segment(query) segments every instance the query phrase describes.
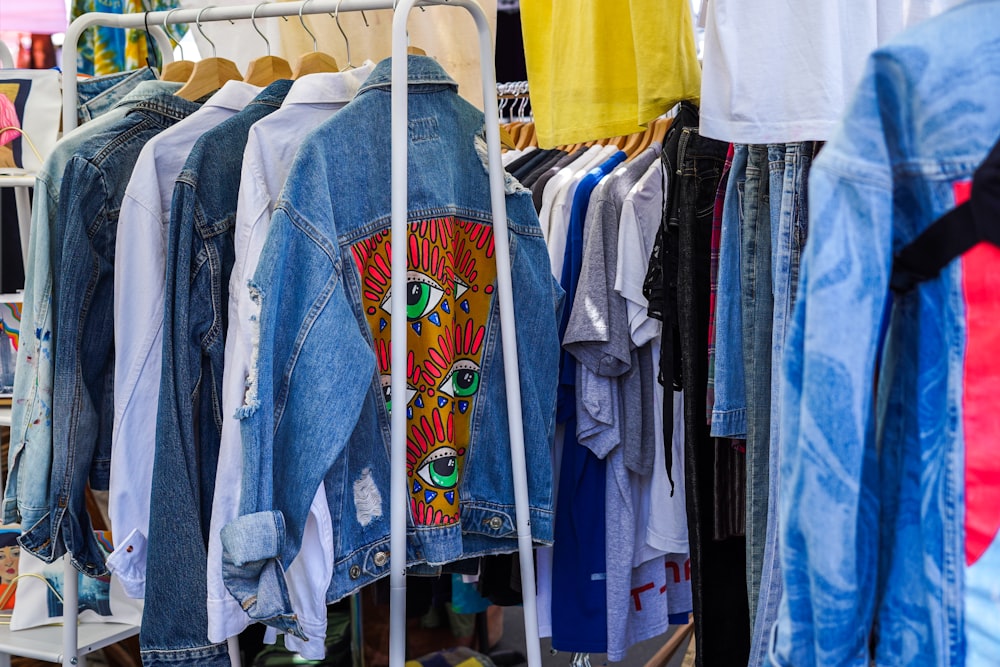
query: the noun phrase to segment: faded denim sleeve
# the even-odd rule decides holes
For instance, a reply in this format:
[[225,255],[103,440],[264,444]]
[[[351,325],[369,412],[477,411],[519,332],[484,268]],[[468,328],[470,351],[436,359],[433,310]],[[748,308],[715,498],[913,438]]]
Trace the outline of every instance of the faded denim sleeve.
[[251,362],[244,405],[239,411],[244,449],[243,482],[239,517],[222,530],[223,574],[227,587],[253,619],[301,637],[296,617],[292,614],[284,573],[299,550],[314,493],[347,444],[359,416],[362,402],[375,377],[374,352],[363,336],[342,282],[342,272],[347,269],[332,232],[316,228],[324,223],[304,219],[286,202],[276,209],[254,280],[248,286],[253,301],[259,308],[257,346]]
[[770,661],[778,667],[867,666],[868,638],[874,613],[878,567],[878,467],[875,438],[874,385],[880,327],[886,303],[892,252],[892,176],[882,117],[892,117],[885,107],[894,103],[893,86],[874,59],[840,135],[823,149],[809,177],[809,238],[803,257],[799,289],[784,360],[781,423],[784,439],[780,463],[780,542],[785,585]]
[[29,262],[25,276],[20,341],[17,355],[12,404],[10,443],[8,458],[8,474],[4,496],[2,522],[7,523],[21,522],[26,528],[34,525],[48,510],[49,477],[52,463],[52,419],[51,410],[53,390],[54,354],[52,301],[52,266],[50,260],[50,233],[58,208],[57,193],[58,187],[51,182],[51,175],[45,169],[36,178],[28,252]]

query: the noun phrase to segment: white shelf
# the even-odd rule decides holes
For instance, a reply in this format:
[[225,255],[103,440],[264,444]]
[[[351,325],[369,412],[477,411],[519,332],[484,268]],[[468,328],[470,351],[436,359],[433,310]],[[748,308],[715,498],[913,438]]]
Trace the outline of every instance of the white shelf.
[[0,173],[0,187],[35,187],[36,172],[21,172],[19,173]]
[[[8,625],[0,626],[0,653],[62,664],[63,658],[62,652],[63,630],[62,625],[53,625],[12,632]],[[139,627],[125,624],[101,623],[84,623],[78,625],[78,655],[86,655],[139,633]]]

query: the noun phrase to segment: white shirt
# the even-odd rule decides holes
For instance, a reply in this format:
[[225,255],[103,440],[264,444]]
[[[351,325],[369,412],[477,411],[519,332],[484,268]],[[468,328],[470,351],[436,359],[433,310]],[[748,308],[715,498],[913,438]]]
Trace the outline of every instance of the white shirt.
[[760,144],[830,139],[860,79],[869,53],[910,24],[957,3],[957,0],[839,0],[835,1],[741,0],[710,0],[707,15],[702,82],[700,132],[703,136],[729,142]]
[[[558,195],[574,176],[585,164],[589,164],[602,149],[598,144],[590,148],[572,162],[562,168],[546,183],[542,198],[542,205],[539,215],[540,224],[547,246],[551,246],[550,238],[552,210]],[[553,274],[558,281],[562,277],[553,267]]]
[[[549,235],[546,239],[553,274],[557,280],[561,279],[566,244],[574,197],[579,184],[591,169],[599,166],[619,150],[615,145],[604,146],[596,145],[599,150],[595,152],[588,151],[585,155],[591,158],[585,161],[578,160],[569,165],[575,169],[570,178],[560,190],[556,192],[549,221]],[[572,308],[572,303],[566,306]]]
[[[662,162],[655,161],[630,191],[624,202],[620,223],[615,290],[626,300],[626,308],[632,340],[636,347],[651,343],[654,368],[659,368],[661,323],[647,315],[648,302],[641,293],[650,255],[661,220],[665,179]],[[646,544],[651,548],[666,553],[688,553],[688,534],[684,476],[683,398],[681,392],[674,392],[674,423],[669,425],[672,431],[672,474],[674,493],[670,495],[670,482],[666,473],[664,447],[654,447],[654,461],[648,500],[649,511],[646,530]],[[663,412],[659,408],[663,403],[664,387],[657,381],[654,386],[654,430],[656,442],[664,442]]]
[[239,81],[229,81],[196,112],[151,139],[140,151],[122,202],[116,239],[114,293],[115,367],[114,413],[109,496],[109,511],[116,548],[107,561],[109,569],[119,577],[129,597],[144,598],[146,553],[158,403],[162,364],[162,334],[168,230],[174,184],[195,142],[206,132],[244,108],[262,89]]
[[[374,66],[369,61],[361,67],[347,72],[310,74],[295,82],[279,110],[252,125],[244,155],[235,226],[235,260],[229,284],[229,326],[226,341],[222,402],[224,418],[209,537],[208,558],[208,638],[219,643],[247,628],[251,621],[225,587],[222,576],[222,549],[220,536],[222,528],[238,516],[241,487],[242,446],[237,411],[242,407],[253,347],[251,318],[254,308],[246,285],[256,271],[259,257],[269,231],[272,212],[291,169],[293,159],[305,136],[352,99]],[[323,659],[326,628],[326,593],[332,573],[333,553],[332,521],[322,484],[315,492],[300,551],[285,574],[291,601],[309,643],[286,635],[286,647],[310,659]]]

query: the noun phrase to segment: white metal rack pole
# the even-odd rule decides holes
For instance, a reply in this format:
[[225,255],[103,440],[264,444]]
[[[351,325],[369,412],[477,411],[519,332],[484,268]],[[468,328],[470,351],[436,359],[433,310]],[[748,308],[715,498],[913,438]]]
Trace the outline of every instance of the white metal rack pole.
[[[473,17],[479,34],[480,52],[493,224],[497,269],[497,297],[499,302],[508,413],[508,423],[515,495],[516,518],[521,570],[526,641],[529,667],[541,667],[538,633],[527,480],[523,431],[503,170],[501,159],[495,76],[491,35],[484,12],[476,0],[452,0],[439,3],[464,7]],[[397,7],[393,22],[391,111],[392,165],[392,232],[391,278],[394,285],[406,284],[407,244],[395,240],[407,238],[408,148],[406,64],[406,24],[409,13],[420,0],[403,0]],[[391,554],[404,554],[404,558],[393,560],[390,572],[390,667],[403,667],[405,660],[405,593],[406,513],[408,509],[405,466],[405,412],[399,409],[391,414],[391,469],[392,473]],[[405,318],[397,317],[391,321],[391,358],[397,361],[391,365],[391,395],[404,396],[406,391],[405,367],[407,330]],[[405,289],[392,291],[392,312],[403,313],[406,306]]]
[[[77,18],[68,29],[65,42],[75,48],[84,29],[96,25],[134,29],[148,26],[161,45],[167,34],[158,28],[167,24],[202,22],[256,18],[395,8],[393,21],[391,111],[392,168],[391,175],[391,240],[407,238],[408,156],[406,22],[413,7],[431,4],[466,8],[475,22],[479,37],[491,199],[497,268],[497,296],[499,303],[515,501],[527,649],[529,667],[541,667],[529,507],[508,234],[491,32],[485,14],[476,0],[402,0],[397,8],[394,0],[314,0],[310,2],[289,2],[130,14],[90,13]],[[391,412],[391,430],[390,553],[397,555],[390,568],[390,667],[403,667],[405,660],[406,520],[409,508],[405,468],[405,411]],[[405,360],[407,351],[405,317],[392,318],[391,356],[398,361],[391,368],[391,394],[405,395]],[[64,65],[63,108],[65,131],[76,127],[76,59],[71,57]],[[393,284],[406,285],[406,242],[392,244],[405,250],[391,254],[391,269]],[[392,312],[405,313],[405,289],[392,291]],[[160,49],[166,63],[171,60],[170,48]],[[64,659],[65,667],[75,664]]]

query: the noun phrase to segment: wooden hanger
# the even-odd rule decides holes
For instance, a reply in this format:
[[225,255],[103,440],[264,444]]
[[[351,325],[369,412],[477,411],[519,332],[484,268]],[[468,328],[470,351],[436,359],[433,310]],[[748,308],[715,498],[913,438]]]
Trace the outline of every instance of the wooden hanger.
[[427,52],[423,49],[417,46],[407,46],[407,53],[411,55],[415,55],[426,56]]
[[196,25],[203,38],[213,47],[213,56],[196,62],[191,74],[187,81],[176,94],[177,96],[190,101],[196,101],[218,90],[229,80],[242,80],[242,75],[233,61],[215,56],[216,48],[213,42],[205,36],[200,24],[200,16],[209,7],[205,7],[200,11],[196,20]]
[[[186,82],[190,77],[194,68],[194,62],[190,61],[184,59],[183,47],[180,42],[172,40],[181,50],[181,60],[169,62],[163,67],[159,78],[164,81],[182,83]],[[168,10],[164,19],[163,28],[169,39],[171,39],[169,31],[167,27],[170,14],[175,11],[179,11],[179,8]]]
[[626,153],[631,158],[637,153],[637,149],[642,142],[645,132],[637,132],[629,135],[628,136],[624,146],[622,146],[622,151]]
[[251,13],[252,26],[265,42],[267,49],[267,54],[250,62],[244,82],[260,87],[264,87],[278,80],[292,77],[292,69],[287,60],[270,54],[270,45],[268,39],[257,26],[255,20],[255,12],[266,3],[261,3],[254,8]]
[[303,10],[310,0],[306,0],[300,8],[299,16],[302,27],[312,39],[313,45],[313,51],[299,56],[292,71],[292,79],[298,79],[308,74],[327,72],[338,72],[340,67],[332,55],[318,51],[317,39],[312,31],[304,23]]
[[516,148],[519,150],[523,150],[532,145],[535,136],[534,131],[534,122],[528,122],[521,125],[516,141]]

